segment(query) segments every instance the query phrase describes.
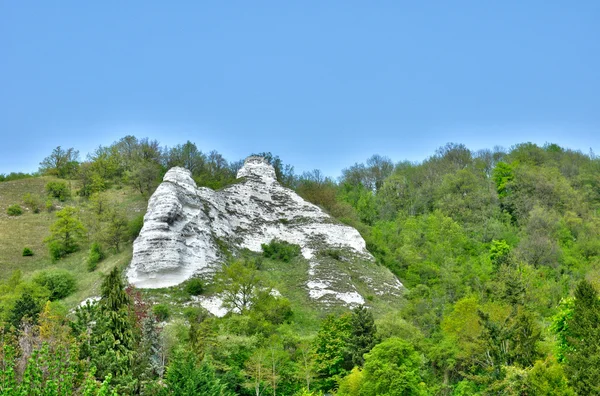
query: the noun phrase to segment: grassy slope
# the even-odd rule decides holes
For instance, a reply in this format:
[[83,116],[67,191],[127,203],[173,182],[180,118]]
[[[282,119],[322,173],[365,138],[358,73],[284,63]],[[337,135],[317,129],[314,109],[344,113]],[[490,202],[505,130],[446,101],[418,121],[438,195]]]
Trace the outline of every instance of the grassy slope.
[[[87,297],[98,294],[102,275],[117,265],[124,266],[131,260],[131,243],[125,244],[121,252],[117,254],[109,255],[106,260],[100,263],[96,272],[89,273],[86,268],[87,245],[82,246],[81,250],[56,263],[52,263],[48,250],[43,241],[49,234],[50,225],[55,221],[55,214],[43,211],[36,215],[24,207],[22,200],[23,195],[27,193],[44,196],[44,188],[47,182],[57,179],[49,177],[37,177],[33,178],[0,183],[0,281],[9,278],[14,270],[21,270],[25,279],[29,279],[36,271],[59,268],[67,270],[74,274],[78,283],[78,291],[64,301],[67,306],[73,306]],[[115,203],[131,218],[144,213],[146,206],[146,200],[138,193],[128,188],[110,190],[105,193],[111,202]],[[8,216],[5,209],[12,204],[20,204],[25,212],[19,216]],[[70,205],[82,208],[85,201],[74,194],[75,199],[58,205]],[[22,257],[22,251],[25,246],[33,249],[34,257]],[[70,182],[73,191],[77,188],[76,182]]]

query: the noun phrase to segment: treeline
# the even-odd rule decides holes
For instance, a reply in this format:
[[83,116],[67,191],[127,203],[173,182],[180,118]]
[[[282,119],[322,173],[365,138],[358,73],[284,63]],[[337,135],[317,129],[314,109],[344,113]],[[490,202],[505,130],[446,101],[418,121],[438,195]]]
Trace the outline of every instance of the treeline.
[[[472,152],[463,145],[449,143],[421,163],[395,162],[377,155],[345,169],[339,181],[326,177],[318,170],[298,175],[276,155],[262,153],[274,166],[280,182],[361,232],[377,261],[391,269],[407,288],[402,310],[374,319],[370,310],[363,307],[322,319],[316,330],[283,299],[264,292],[269,287],[261,277],[261,261],[254,256],[232,261],[216,279],[234,311],[223,318],[214,318],[201,309],[189,308],[184,311],[185,320],[162,326],[169,313],[167,307],[151,306],[114,271],[104,282],[100,302],[78,309],[75,317],[66,315],[57,298],[45,305],[54,283],[37,279],[37,287],[17,276],[1,286],[12,298],[4,304],[4,365],[0,374],[0,389],[24,389],[34,381],[47,389],[63,368],[73,375],[71,394],[103,394],[110,389],[125,394],[178,394],[307,395],[333,392],[339,395],[396,395],[419,394],[460,395],[583,395],[600,394],[600,304],[597,291],[600,284],[600,158],[548,144],[541,147],[527,142],[510,148]],[[189,168],[197,184],[219,189],[232,182],[242,162],[228,162],[215,152],[203,153],[191,142],[165,149],[156,142],[128,136],[108,147],[100,147],[81,163],[75,150],[58,148],[41,163],[40,173],[79,180],[78,196],[97,209],[100,235],[110,228],[102,212],[101,192],[129,184],[148,197],[171,165]],[[293,248],[276,244],[266,245],[265,260],[294,261]],[[41,366],[36,356],[54,348],[65,348],[60,362]],[[183,286],[192,295],[205,292],[205,285]],[[56,322],[50,331],[44,325],[50,315]],[[123,236],[120,243],[126,243],[132,236]]]

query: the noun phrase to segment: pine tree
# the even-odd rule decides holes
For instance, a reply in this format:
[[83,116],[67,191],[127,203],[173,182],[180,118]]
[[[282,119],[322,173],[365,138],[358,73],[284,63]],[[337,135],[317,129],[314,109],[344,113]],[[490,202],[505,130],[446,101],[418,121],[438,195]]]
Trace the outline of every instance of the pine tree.
[[351,334],[348,343],[349,352],[351,356],[352,363],[356,366],[362,366],[364,363],[364,354],[368,353],[377,343],[376,335],[377,329],[375,325],[373,315],[365,306],[361,305],[354,309],[351,318]]
[[568,328],[567,341],[572,347],[566,357],[566,365],[565,370],[572,385],[578,394],[585,395],[600,394],[600,302],[598,294],[591,283],[583,279],[578,285],[575,292],[574,310],[573,315],[568,322]]
[[102,378],[110,373],[117,376],[127,373],[131,367],[135,345],[135,339],[132,321],[129,314],[131,303],[131,299],[127,293],[118,268],[114,268],[104,280],[101,287],[101,299],[99,303],[100,313],[98,317],[99,321],[95,327],[92,342],[95,346],[92,357],[98,368],[97,378]]

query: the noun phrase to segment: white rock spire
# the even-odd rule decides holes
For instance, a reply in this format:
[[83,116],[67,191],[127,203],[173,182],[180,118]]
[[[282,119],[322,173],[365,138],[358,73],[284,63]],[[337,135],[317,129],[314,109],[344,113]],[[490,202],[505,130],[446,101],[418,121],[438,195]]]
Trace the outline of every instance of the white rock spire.
[[[260,253],[262,244],[278,238],[301,246],[302,255],[310,262],[305,287],[310,297],[328,304],[359,304],[365,302],[352,280],[359,277],[373,295],[400,291],[401,284],[387,269],[377,266],[365,246],[365,241],[355,229],[337,222],[318,207],[304,200],[293,191],[283,187],[277,182],[274,168],[262,157],[250,156],[236,176],[244,179],[219,191],[197,186],[187,169],[176,167],[169,170],[160,185],[150,199],[142,230],[134,243],[133,259],[126,273],[130,283],[143,288],[156,288],[174,286],[196,275],[210,277],[226,259],[218,247],[224,242],[234,251],[243,247]],[[319,253],[327,249],[339,249],[370,264],[369,269],[330,267]]]

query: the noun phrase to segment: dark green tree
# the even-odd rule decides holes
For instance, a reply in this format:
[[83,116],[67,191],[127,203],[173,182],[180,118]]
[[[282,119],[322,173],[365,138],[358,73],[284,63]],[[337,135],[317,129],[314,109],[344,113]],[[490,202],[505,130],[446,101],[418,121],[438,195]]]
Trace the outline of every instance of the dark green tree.
[[24,317],[25,318],[29,318],[35,324],[42,309],[41,303],[34,298],[31,294],[26,292],[22,294],[20,298],[16,301],[9,315],[8,322],[16,328],[19,328]]
[[364,354],[368,353],[377,343],[377,338],[376,334],[377,330],[372,313],[365,306],[361,305],[353,309],[350,322],[351,326],[351,333],[348,342],[348,350],[350,354],[353,365],[358,366],[362,366],[364,363]]
[[567,353],[565,370],[571,384],[579,395],[585,395],[600,394],[600,302],[598,293],[590,282],[582,280],[578,285],[575,291],[575,297],[572,317],[568,320],[567,335],[567,341],[571,347]]
[[97,377],[102,378],[108,374],[112,374],[117,376],[129,373],[133,358],[133,352],[135,348],[135,336],[130,312],[132,301],[125,288],[120,271],[116,266],[104,280],[101,286],[101,298],[99,302],[99,309],[98,322],[95,327],[92,339],[92,360],[98,368]]

